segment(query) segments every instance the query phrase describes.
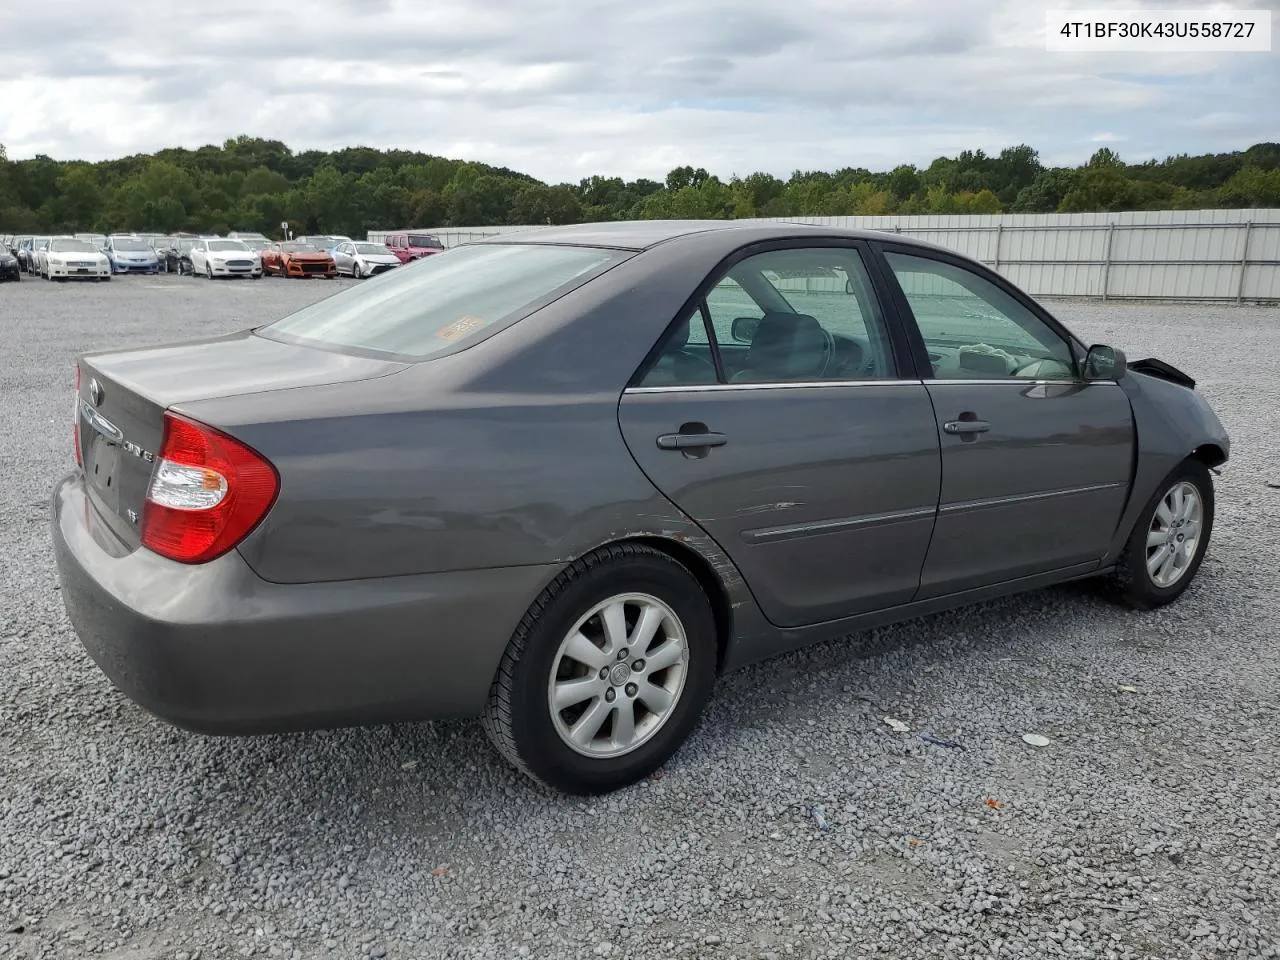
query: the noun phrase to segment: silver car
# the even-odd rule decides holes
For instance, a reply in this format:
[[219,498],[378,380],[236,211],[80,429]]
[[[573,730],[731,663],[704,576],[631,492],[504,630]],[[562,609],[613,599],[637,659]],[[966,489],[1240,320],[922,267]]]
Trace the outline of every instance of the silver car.
[[332,252],[337,271],[341,275],[347,275],[357,279],[374,276],[400,266],[400,260],[383,244],[371,242],[347,241],[337,245]]

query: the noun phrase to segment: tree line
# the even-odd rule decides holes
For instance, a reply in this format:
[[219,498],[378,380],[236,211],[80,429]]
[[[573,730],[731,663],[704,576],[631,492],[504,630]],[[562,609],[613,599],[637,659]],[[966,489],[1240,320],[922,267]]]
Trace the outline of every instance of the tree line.
[[836,171],[796,171],[786,180],[761,172],[721,179],[702,168],[683,166],[668,172],[664,182],[592,176],[575,183],[548,184],[507,168],[407,151],[353,147],[335,151],[294,151],[279,141],[242,136],[194,150],[175,148],[94,163],[55,160],[47,156],[11,161],[0,144],[0,232],[139,231],[203,231],[256,230],[274,236],[286,220],[297,233],[336,233],[363,237],[368,230],[512,224],[556,224],[620,219],[729,218],[772,216],[1059,212],[1252,207],[1280,207],[1280,143],[1259,143],[1242,151],[1126,163],[1110,148],[1101,148],[1081,167],[1046,167],[1030,145],[1011,146],[991,156],[978,149],[936,159],[926,168],[905,164],[885,172],[850,166]]

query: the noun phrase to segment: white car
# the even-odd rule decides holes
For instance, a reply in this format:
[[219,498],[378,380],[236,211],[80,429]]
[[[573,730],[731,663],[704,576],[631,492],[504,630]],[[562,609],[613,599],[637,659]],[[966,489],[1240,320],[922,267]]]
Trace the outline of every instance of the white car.
[[256,280],[262,276],[263,270],[260,254],[247,246],[245,242],[237,239],[203,238],[196,241],[189,253],[194,275],[202,274],[211,280],[217,277],[246,276]]
[[349,275],[357,279],[372,276],[400,266],[400,260],[384,245],[379,243],[348,241],[340,244],[331,252],[339,275]]
[[71,278],[77,279],[110,280],[112,271],[108,257],[90,242],[70,237],[54,237],[38,253],[39,274],[49,280],[61,281]]

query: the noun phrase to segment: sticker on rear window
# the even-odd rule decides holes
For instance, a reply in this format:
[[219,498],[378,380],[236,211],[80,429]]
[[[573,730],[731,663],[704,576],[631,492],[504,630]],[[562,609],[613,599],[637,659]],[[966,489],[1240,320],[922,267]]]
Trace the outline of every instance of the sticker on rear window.
[[439,329],[435,335],[441,339],[448,341],[459,340],[487,324],[485,320],[472,316],[464,316],[453,322]]

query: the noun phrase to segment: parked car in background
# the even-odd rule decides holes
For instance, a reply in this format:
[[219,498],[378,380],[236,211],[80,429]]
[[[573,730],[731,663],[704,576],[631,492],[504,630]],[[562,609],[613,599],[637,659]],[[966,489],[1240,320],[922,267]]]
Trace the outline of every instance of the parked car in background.
[[100,248],[105,245],[108,238],[107,235],[98,233],[74,233],[74,238],[89,242]]
[[235,238],[240,240],[249,249],[260,254],[265,249],[271,244],[271,241],[265,238]]
[[227,235],[227,239],[238,239],[244,241],[255,240],[265,242],[269,242],[267,237],[263,234],[255,231],[230,231]]
[[44,240],[35,251],[36,272],[40,276],[47,279],[46,269],[49,250],[54,241],[63,240],[74,240],[75,238],[70,235],[55,235]]
[[383,244],[361,241],[348,241],[340,244],[332,251],[337,273],[359,279],[372,276],[400,266],[400,260]]
[[24,246],[31,240],[31,235],[15,235],[10,240],[8,244],[8,248],[13,255],[18,258],[21,266],[21,259],[19,255]]
[[7,249],[0,250],[0,281],[21,281],[21,268],[18,259],[11,251]]
[[295,238],[297,242],[307,243],[317,250],[323,252],[332,253],[335,248],[341,243],[350,238],[326,235],[309,235]]
[[92,243],[69,236],[51,238],[39,252],[41,274],[47,279],[57,281],[69,279],[90,279],[99,281],[111,279],[112,267],[108,256]]
[[[1120,602],[1143,611],[1175,602],[1196,578],[1215,521],[1212,471],[1229,459],[1230,439],[1192,378],[1155,358],[1128,362],[1121,350],[1083,340],[991,268],[945,249],[891,234],[787,223],[650,221],[551,228],[468,244],[313,303],[273,324],[200,342],[86,355],[77,364],[76,468],[54,490],[51,531],[67,614],[91,656],[124,692],[158,715],[196,731],[246,733],[460,715],[478,715],[497,750],[520,769],[560,789],[596,794],[640,780],[666,761],[692,731],[720,673],[817,642],[983,600],[1093,576]],[[100,420],[147,454],[123,456]]]
[[160,267],[160,260],[156,252],[146,240],[137,236],[113,235],[107,237],[102,249],[110,262],[112,272],[121,274],[134,273],[158,274]]
[[304,277],[319,276],[329,278],[336,276],[336,267],[333,256],[316,248],[311,244],[298,240],[273,243],[261,253],[263,272],[268,275],[277,275],[283,277]]
[[176,273],[180,275],[187,275],[192,273],[191,250],[199,240],[190,236],[175,236],[163,242],[157,246],[157,255],[161,258],[162,269],[167,273]]
[[38,255],[40,250],[48,243],[50,237],[46,235],[36,235],[26,239],[18,254],[19,260],[23,270],[32,275],[39,275]]
[[195,241],[189,252],[193,274],[202,274],[211,280],[220,277],[249,277],[256,280],[263,276],[263,267],[259,254],[249,249],[244,242],[237,239],[222,238],[218,239],[200,239]]
[[442,252],[445,248],[442,242],[437,238],[428,234],[403,232],[389,234],[384,244],[404,263]]

